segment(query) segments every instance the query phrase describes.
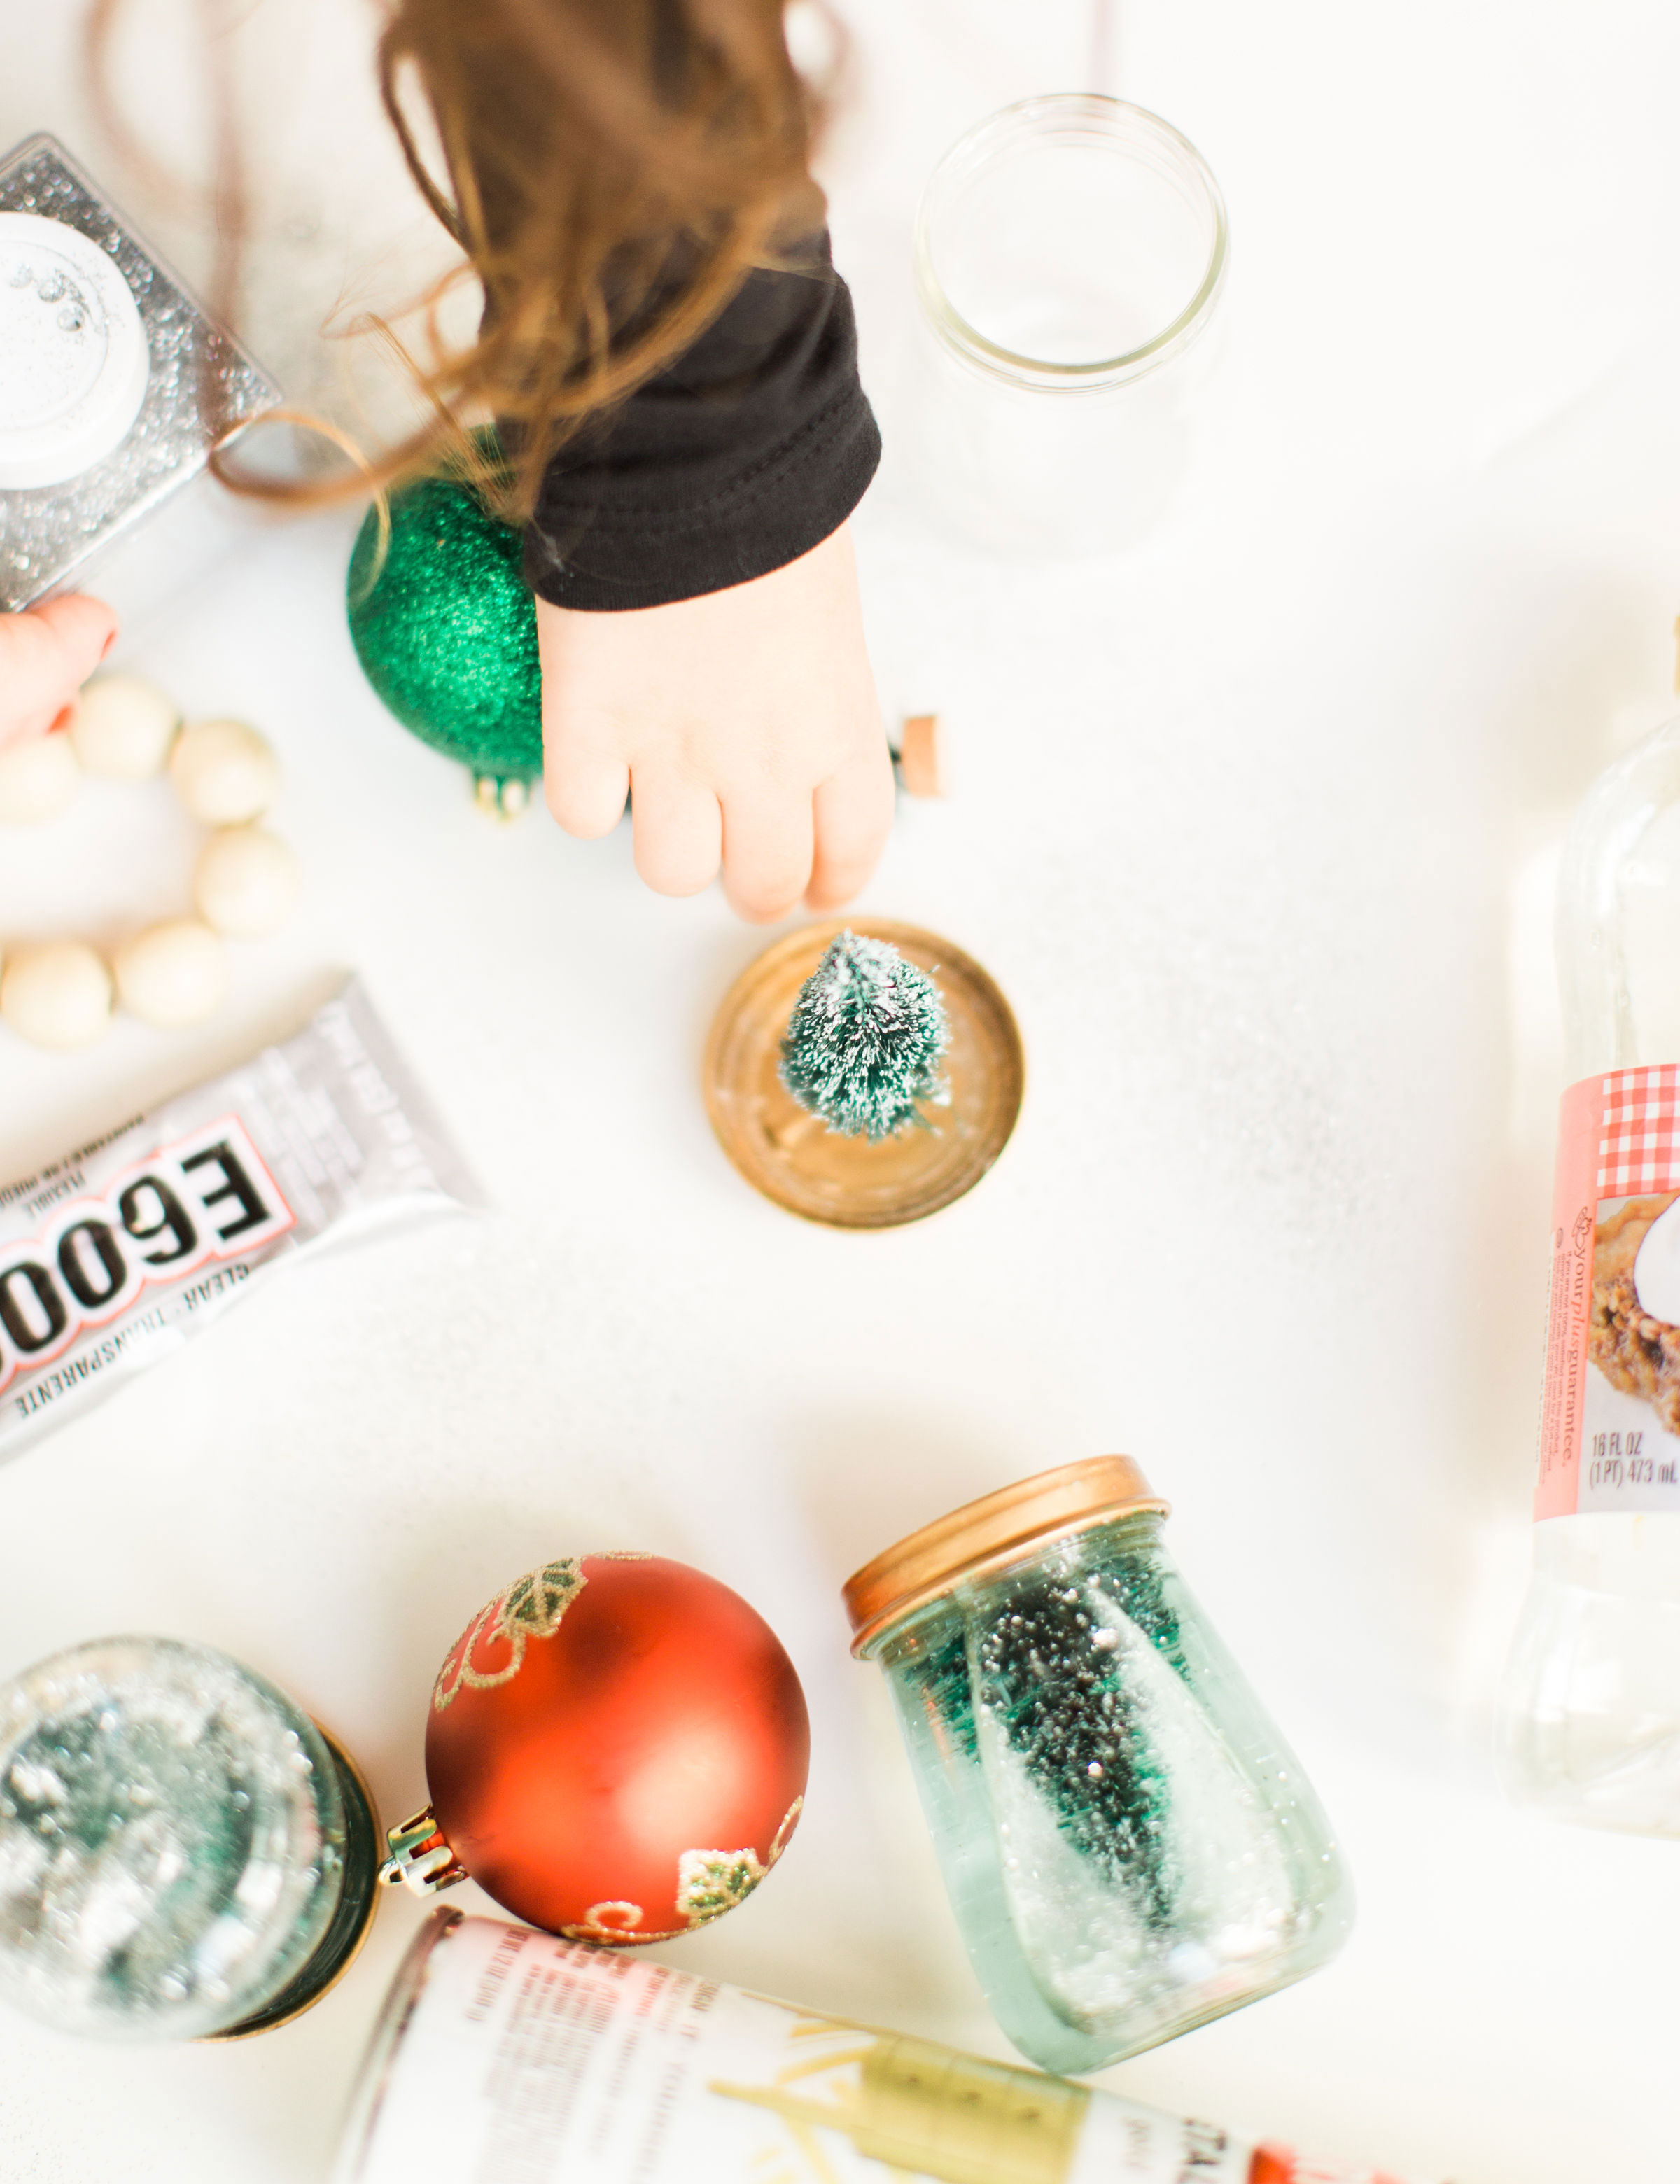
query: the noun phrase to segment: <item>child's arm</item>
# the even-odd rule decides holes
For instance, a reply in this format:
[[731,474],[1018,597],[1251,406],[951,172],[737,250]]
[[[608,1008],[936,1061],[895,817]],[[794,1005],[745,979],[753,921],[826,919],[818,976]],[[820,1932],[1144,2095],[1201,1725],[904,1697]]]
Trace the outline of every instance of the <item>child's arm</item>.
[[797,270],[755,271],[720,318],[681,356],[565,447],[547,473],[526,543],[526,571],[536,593],[543,671],[547,799],[561,826],[582,837],[609,831],[632,790],[637,864],[646,882],[662,894],[696,893],[722,868],[731,901],[748,918],[773,920],[805,898],[815,910],[838,905],[865,884],[888,834],[893,806],[890,758],[866,655],[847,521],[879,461],[879,434],[859,382],[851,302],[820,234],[799,248]]
[[775,572],[701,597],[626,612],[589,614],[537,601],[549,808],[569,833],[592,838],[612,830],[632,792],[636,861],[643,878],[658,892],[682,896],[704,889],[722,865],[731,903],[746,918],[771,921],[804,899],[814,911],[838,906],[867,883],[890,829],[894,800],[890,759],[863,638],[850,538],[843,526],[813,549]]
[[114,642],[118,627],[116,615],[99,600],[71,594],[50,600],[33,610],[20,613],[0,613],[0,746],[27,735],[47,733],[66,715],[81,683],[93,672]]

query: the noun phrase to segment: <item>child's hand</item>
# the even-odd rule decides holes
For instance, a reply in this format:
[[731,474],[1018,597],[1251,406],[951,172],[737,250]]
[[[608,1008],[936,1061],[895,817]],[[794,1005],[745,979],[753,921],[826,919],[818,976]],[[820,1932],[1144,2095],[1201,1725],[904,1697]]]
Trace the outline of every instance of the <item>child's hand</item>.
[[679,896],[703,890],[722,866],[729,900],[743,917],[768,922],[804,900],[818,911],[845,902],[868,881],[890,831],[895,800],[890,757],[865,649],[850,538],[844,526],[808,554],[766,577],[692,599],[624,612],[579,612],[536,602],[543,684],[546,800],[567,833],[588,838],[611,832],[632,793],[636,865],[655,891]]
[[118,618],[109,607],[86,596],[60,596],[22,613],[0,612],[0,748],[17,738],[52,729],[67,715],[81,685],[100,664],[117,635]]

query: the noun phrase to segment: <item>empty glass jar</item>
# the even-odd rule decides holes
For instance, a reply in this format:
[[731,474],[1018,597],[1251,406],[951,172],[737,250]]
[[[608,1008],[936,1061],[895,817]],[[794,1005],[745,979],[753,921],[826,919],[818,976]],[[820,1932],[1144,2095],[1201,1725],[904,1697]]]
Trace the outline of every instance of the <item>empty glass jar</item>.
[[90,1642],[43,1661],[0,1688],[0,1998],[67,2031],[121,2038],[182,2039],[249,2033],[286,2021],[325,1991],[356,1952],[375,1906],[380,1841],[371,1806],[353,1768],[303,1713],[264,1679],[211,1648],[154,1638],[116,1638]]
[[921,315],[901,432],[921,499],[960,538],[1012,554],[1054,556],[1118,549],[1135,542],[1160,515],[1189,458],[1189,398],[1227,264],[1227,220],[1217,183],[1193,144],[1152,113],[1108,97],[1080,93],[1033,98],[992,116],[956,142],[933,173],[918,212],[914,256]]
[[1302,1770],[1185,1588],[1160,1537],[1165,1509],[1130,1459],[1111,1456],[1061,1467],[974,1502],[900,1541],[854,1575],[844,1590],[859,1657],[879,1659],[887,1674],[949,1892],[973,1964],[1001,2027],[1026,2057],[1053,2072],[1088,2072],[1158,2043],[1298,1980],[1332,1956],[1350,1925],[1351,1895],[1324,1814]]

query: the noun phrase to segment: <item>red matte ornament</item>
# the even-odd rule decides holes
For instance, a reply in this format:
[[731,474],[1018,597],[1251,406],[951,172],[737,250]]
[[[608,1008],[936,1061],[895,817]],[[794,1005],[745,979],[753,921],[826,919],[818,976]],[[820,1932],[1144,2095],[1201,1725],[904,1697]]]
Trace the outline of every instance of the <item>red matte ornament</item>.
[[691,1566],[654,1556],[609,1554],[552,1561],[518,1580],[477,1615],[448,1655],[434,1686],[425,1747],[431,1808],[392,1833],[386,1877],[431,1891],[470,1875],[504,1908],[533,1925],[597,1942],[634,1943],[672,1938],[721,1914],[749,1893],[779,1857],[799,1816],[809,1767],[809,1724],[798,1674],[772,1630],[737,1593]]

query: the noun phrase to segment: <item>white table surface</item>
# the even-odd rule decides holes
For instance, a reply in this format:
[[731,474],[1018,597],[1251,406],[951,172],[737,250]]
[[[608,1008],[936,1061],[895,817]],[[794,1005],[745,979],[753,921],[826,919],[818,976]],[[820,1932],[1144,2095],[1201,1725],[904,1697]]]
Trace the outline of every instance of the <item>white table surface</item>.
[[[948,804],[907,808],[863,909],[931,923],[988,964],[1021,1016],[1030,1089],[1015,1142],[973,1196],[919,1228],[859,1237],[804,1226],[754,1196],[710,1139],[695,1080],[709,1012],[761,941],[711,896],[666,903],[636,883],[627,829],[592,847],[479,816],[457,772],[396,730],[359,677],[340,608],[350,519],[239,526],[239,549],[129,636],[122,656],[199,711],[243,713],[275,738],[287,771],[277,822],[307,863],[305,907],[281,939],[240,950],[236,999],[203,1034],[166,1038],[127,1022],[85,1058],[51,1061],[0,1038],[0,1169],[19,1171],[281,1027],[331,966],[355,966],[495,1200],[490,1217],[292,1271],[186,1351],[0,1472],[0,1674],[98,1632],[165,1631],[221,1645],[282,1683],[357,1752],[390,1820],[420,1802],[423,1710],[434,1668],[465,1618],[513,1574],[554,1552],[635,1546],[693,1560],[743,1591],[782,1632],[806,1681],[816,1739],[808,1815],[774,1880],[715,1929],[660,1954],[814,2004],[1003,2053],[957,1941],[877,1673],[848,1659],[838,1582],[909,1525],[1032,1469],[1110,1448],[1132,1451],[1177,1506],[1169,1535],[1191,1580],[1298,1748],[1339,1826],[1361,1898],[1355,1937],[1330,1970],[1109,2075],[1126,2092],[1440,2184],[1671,2184],[1680,2168],[1674,2070],[1680,1862],[1675,1846],[1557,1829],[1503,1804],[1487,1757],[1489,1697],[1525,1579],[1557,1039],[1549,981],[1548,863],[1570,804],[1603,761],[1671,709],[1669,622],[1680,596],[1680,397],[1675,370],[1680,17],[1658,0],[1424,0],[1401,12],[1317,0],[1140,0],[1115,12],[1115,86],[1182,126],[1226,187],[1235,256],[1197,468],[1167,525],[1132,559],[1055,569],[981,561],[932,538],[885,479],[858,523],[870,631],[888,716],[937,707],[948,720],[961,777]],[[8,2017],[0,2044],[0,2177],[298,2184],[322,2176],[363,2039],[421,1907],[403,1897],[330,2001],[285,2031],[233,2048],[96,2049]],[[885,388],[908,305],[907,233],[920,178],[960,128],[1010,98],[1085,81],[1088,13],[1061,0],[854,0],[854,106],[830,152],[837,255],[858,288],[871,385]],[[94,791],[47,838],[0,842],[0,934],[109,930],[181,906],[188,836],[162,789]],[[8,137],[39,123],[26,73],[0,88]]]

